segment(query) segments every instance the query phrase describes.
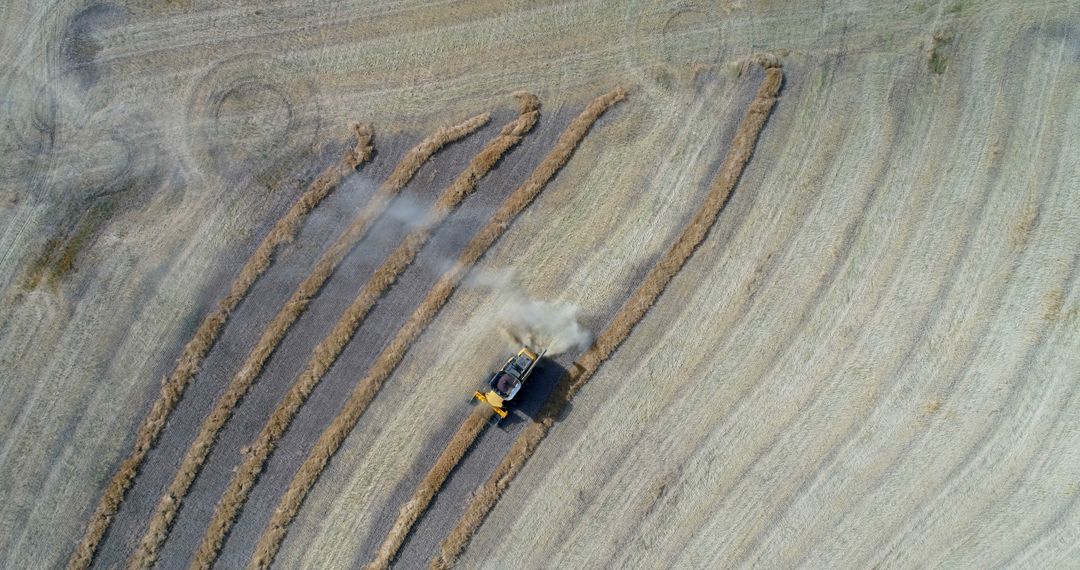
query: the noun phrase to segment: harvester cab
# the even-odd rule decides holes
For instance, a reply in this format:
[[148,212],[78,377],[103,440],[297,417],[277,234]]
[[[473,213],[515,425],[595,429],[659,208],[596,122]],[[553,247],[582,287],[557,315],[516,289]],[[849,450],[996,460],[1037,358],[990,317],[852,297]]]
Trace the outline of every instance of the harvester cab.
[[486,403],[491,406],[500,419],[507,417],[506,403],[514,398],[523,384],[537,367],[546,350],[538,354],[524,346],[516,355],[510,358],[500,370],[492,374],[488,381],[489,390],[485,392],[474,392],[474,398]]

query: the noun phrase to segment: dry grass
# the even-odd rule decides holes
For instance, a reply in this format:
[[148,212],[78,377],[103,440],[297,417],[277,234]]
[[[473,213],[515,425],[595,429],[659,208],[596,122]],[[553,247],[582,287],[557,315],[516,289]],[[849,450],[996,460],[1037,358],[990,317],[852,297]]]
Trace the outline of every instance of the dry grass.
[[213,447],[220,431],[231,416],[232,412],[262,372],[265,365],[287,333],[347,254],[364,236],[374,220],[384,211],[391,200],[408,183],[423,164],[442,147],[471,133],[488,122],[490,115],[485,113],[455,126],[440,129],[407,152],[367,205],[329,248],[268,326],[206,419],[179,467],[176,476],[159,502],[147,530],[128,562],[130,568],[149,568],[155,562],[182,501]]
[[84,250],[93,240],[98,232],[116,208],[116,196],[110,196],[92,202],[85,210],[74,227],[67,232],[46,241],[40,255],[32,262],[25,275],[22,286],[27,290],[33,289],[46,283],[53,291],[57,290],[62,280],[76,269],[76,262]]
[[575,363],[572,370],[562,379],[539,414],[539,419],[524,430],[495,471],[476,493],[456,526],[442,543],[432,563],[432,568],[450,568],[504,492],[535,451],[566,406],[576,393],[629,336],[634,327],[642,318],[707,235],[731,193],[752,153],[759,135],[776,100],[784,76],[779,67],[770,67],[735,135],[729,152],[702,206],[671,247],[649,272],[637,289],[624,303],[609,326],[599,334],[593,344]]
[[243,267],[224,298],[220,300],[215,310],[205,317],[193,337],[185,347],[171,375],[164,380],[159,397],[139,426],[134,447],[114,474],[92,516],[82,539],[69,559],[68,567],[72,569],[86,569],[92,561],[96,550],[145,457],[164,428],[169,415],[182,396],[185,389],[199,369],[205,356],[216,341],[231,312],[239,305],[255,282],[269,268],[277,247],[293,239],[309,212],[316,206],[338,185],[345,175],[369,159],[372,154],[372,131],[367,125],[352,125],[358,143],[343,159],[320,174],[287,212],[275,225]]
[[331,458],[337,451],[386,381],[400,363],[411,346],[437,315],[469,270],[507,229],[515,218],[535,199],[546,185],[567,162],[595,121],[609,108],[626,97],[626,91],[621,87],[594,100],[564,131],[555,145],[524,183],[506,199],[492,218],[470,241],[453,267],[443,275],[388,346],[378,357],[366,376],[358,383],[342,411],[324,432],[298,471],[275,510],[260,540],[250,564],[250,568],[268,568],[273,561],[286,534],[288,526],[297,514],[304,500]]
[[304,402],[347,344],[370,310],[382,295],[412,262],[435,230],[475,188],[477,181],[493,168],[503,154],[522,140],[535,124],[539,115],[537,99],[529,93],[517,93],[521,106],[521,115],[508,124],[470,162],[466,168],[441,195],[416,230],[410,232],[372,276],[326,338],[315,348],[306,369],[296,380],[242,461],[216,508],[211,522],[194,559],[193,567],[208,568],[216,558],[222,543],[244,503],[267,459]]
[[[1080,400],[1073,370],[1080,370],[1080,202],[1073,181],[1080,176],[1075,47],[1078,12],[1070,2],[965,2],[865,3],[644,2],[498,3],[271,3],[253,10],[183,2],[144,3],[136,10],[68,1],[21,3],[0,19],[7,62],[0,140],[0,278],[6,286],[0,335],[0,568],[64,567],[181,352],[273,225],[348,141],[298,183],[296,161],[355,115],[396,133],[423,133],[394,154],[378,185],[407,148],[451,117],[466,119],[521,86],[544,89],[545,111],[576,109],[509,157],[523,180],[572,117],[607,85],[626,84],[634,104],[617,106],[590,133],[572,159],[467,276],[531,252],[519,284],[533,298],[573,300],[598,333],[699,208],[764,71],[737,75],[748,49],[770,50],[784,58],[785,86],[737,187],[709,236],[627,339],[589,381],[472,538],[456,566],[639,567],[1067,567],[1076,559],[1080,522]],[[273,566],[325,568],[367,563],[442,448],[424,447],[432,428],[455,416],[443,444],[469,414],[446,401],[413,414],[425,397],[403,387],[436,363],[452,378],[476,378],[482,362],[444,359],[445,334],[471,343],[501,340],[483,325],[492,306],[487,295],[456,292],[385,384],[403,406],[387,406],[378,434],[363,427],[381,405],[377,399],[320,477],[291,526]],[[145,460],[96,552],[93,566],[123,565],[214,402],[281,305],[363,204],[307,235],[331,194],[296,235],[308,258],[284,265],[287,245],[232,315],[183,398],[205,391],[213,358],[235,365],[194,417],[180,401]],[[486,430],[407,537],[393,565],[424,566],[528,421],[507,432]],[[187,564],[239,455],[212,453],[200,477],[224,473],[212,498],[187,496],[158,565]],[[217,563],[244,566],[290,478],[286,474],[268,504],[246,505]],[[121,209],[78,247],[78,214],[113,188],[122,190]],[[57,239],[47,266],[75,251],[73,268],[50,290],[51,269],[28,291],[22,281],[49,238]],[[314,433],[294,434],[306,453],[349,396],[296,417],[282,448],[308,413],[326,414]],[[935,32],[952,29],[941,75],[928,68]],[[508,117],[494,120],[445,179],[446,185]],[[275,307],[253,308],[258,291],[281,294],[277,272],[290,281]],[[236,430],[246,446],[256,437],[287,385],[252,427]],[[223,349],[233,327],[250,337],[239,355]],[[470,461],[490,437],[500,450],[492,463]],[[409,296],[387,343],[427,290]],[[338,316],[385,254],[350,289]],[[209,152],[244,160],[226,169]],[[438,388],[456,403],[464,386]],[[294,474],[307,455],[282,462]]]

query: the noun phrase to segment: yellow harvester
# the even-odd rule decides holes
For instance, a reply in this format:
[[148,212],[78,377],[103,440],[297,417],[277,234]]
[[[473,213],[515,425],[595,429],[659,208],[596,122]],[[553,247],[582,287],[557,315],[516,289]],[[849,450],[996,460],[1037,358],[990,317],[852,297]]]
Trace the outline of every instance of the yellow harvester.
[[486,393],[474,392],[474,398],[488,404],[500,418],[505,418],[508,414],[504,403],[514,398],[525,381],[538,365],[546,350],[537,354],[525,346],[519,350],[517,354],[509,359],[500,371],[495,372],[488,381],[489,389]]

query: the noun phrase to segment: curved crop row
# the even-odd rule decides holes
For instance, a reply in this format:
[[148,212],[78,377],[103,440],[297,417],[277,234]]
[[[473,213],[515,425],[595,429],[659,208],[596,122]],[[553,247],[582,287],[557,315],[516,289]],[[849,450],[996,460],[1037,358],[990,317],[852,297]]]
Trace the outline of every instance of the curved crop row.
[[456,263],[444,274],[357,385],[341,412],[324,432],[298,471],[275,510],[257,546],[250,568],[269,568],[286,534],[288,526],[295,517],[309,492],[326,466],[415,341],[434,319],[469,271],[566,163],[596,120],[610,107],[625,98],[626,90],[619,88],[594,100],[564,131],[554,147],[534,170],[526,181],[507,198],[486,225],[479,230],[460,255]]
[[527,426],[497,468],[478,490],[458,523],[440,546],[440,550],[432,561],[432,568],[444,569],[452,566],[504,492],[527,462],[576,393],[629,336],[632,331],[708,234],[751,156],[761,131],[777,99],[784,76],[778,66],[770,66],[734,137],[729,151],[704,203],[667,252],[658,260],[638,287],[620,308],[611,324],[599,334],[593,344],[575,363],[572,370],[564,376],[540,412],[538,420]]
[[442,147],[471,133],[488,122],[491,115],[484,113],[456,126],[441,128],[407,152],[369,202],[356,216],[350,225],[324,253],[314,267],[267,327],[205,421],[182,461],[174,479],[159,501],[146,532],[128,562],[129,568],[149,568],[156,560],[185,495],[208,457],[219,433],[231,416],[232,412],[262,372],[266,363],[285,336],[345,257],[363,237],[374,221],[383,213],[393,197],[410,181],[422,165]]
[[366,566],[366,570],[380,570],[387,569],[407,537],[412,528],[429,506],[449,475],[462,459],[489,421],[493,413],[489,406],[477,406],[464,422],[444,449],[417,488],[412,498],[401,507],[398,516],[372,561]]
[[153,447],[169,416],[200,367],[204,358],[216,341],[230,314],[246,296],[254,283],[268,268],[278,247],[292,240],[309,212],[321,202],[341,181],[347,173],[354,171],[371,157],[373,150],[370,126],[357,124],[352,126],[357,142],[340,161],[323,171],[275,225],[243,267],[231,285],[228,293],[204,319],[184,349],[172,373],[164,381],[158,398],[140,424],[133,448],[114,474],[100,499],[81,540],[69,559],[68,569],[82,570],[89,566],[101,541],[149,450]]
[[503,154],[522,140],[535,124],[539,115],[537,99],[530,94],[520,92],[521,115],[508,124],[472,159],[467,167],[441,195],[416,229],[409,233],[381,266],[377,269],[329,334],[314,350],[306,369],[295,381],[243,459],[215,509],[211,522],[192,563],[192,568],[209,568],[215,560],[226,535],[243,505],[266,461],[304,402],[347,344],[375,303],[411,263],[436,229],[475,188],[477,181],[493,168]]

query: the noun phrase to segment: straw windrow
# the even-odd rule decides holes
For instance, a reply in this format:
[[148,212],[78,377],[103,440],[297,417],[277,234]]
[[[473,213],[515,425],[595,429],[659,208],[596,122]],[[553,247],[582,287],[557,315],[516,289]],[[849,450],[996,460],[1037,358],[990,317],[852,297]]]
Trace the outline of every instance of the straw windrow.
[[478,181],[495,166],[503,154],[521,141],[539,118],[538,101],[530,94],[518,93],[522,111],[519,117],[507,125],[470,162],[466,168],[440,196],[418,227],[407,235],[401,244],[374,273],[327,337],[315,348],[305,371],[298,377],[253,444],[249,449],[216,507],[210,524],[192,563],[192,568],[209,568],[216,558],[226,535],[237,517],[266,461],[304,402],[334,362],[376,302],[412,262],[435,230],[475,188]]
[[668,251],[656,263],[635,291],[622,305],[611,324],[599,334],[593,344],[575,363],[572,369],[562,378],[538,415],[539,419],[526,427],[497,468],[475,494],[456,526],[441,544],[439,551],[431,563],[432,568],[444,569],[452,566],[499,499],[536,450],[567,405],[581,388],[626,339],[707,235],[719,215],[751,156],[759,136],[776,101],[783,79],[782,71],[775,64],[767,66],[765,77],[739,126],[725,160],[711,187],[705,202]]
[[356,137],[356,144],[342,159],[321,173],[298,199],[284,216],[278,220],[250,258],[245,263],[226,296],[219,301],[215,309],[206,316],[178,359],[177,364],[170,376],[164,379],[160,394],[139,426],[133,448],[114,474],[101,498],[87,526],[84,536],[69,559],[68,569],[81,570],[89,567],[101,541],[149,450],[154,446],[169,416],[200,367],[206,355],[215,343],[230,314],[246,296],[255,282],[268,268],[278,247],[284,243],[292,241],[309,212],[321,202],[346,176],[372,157],[372,132],[369,126],[356,124],[351,127]]

